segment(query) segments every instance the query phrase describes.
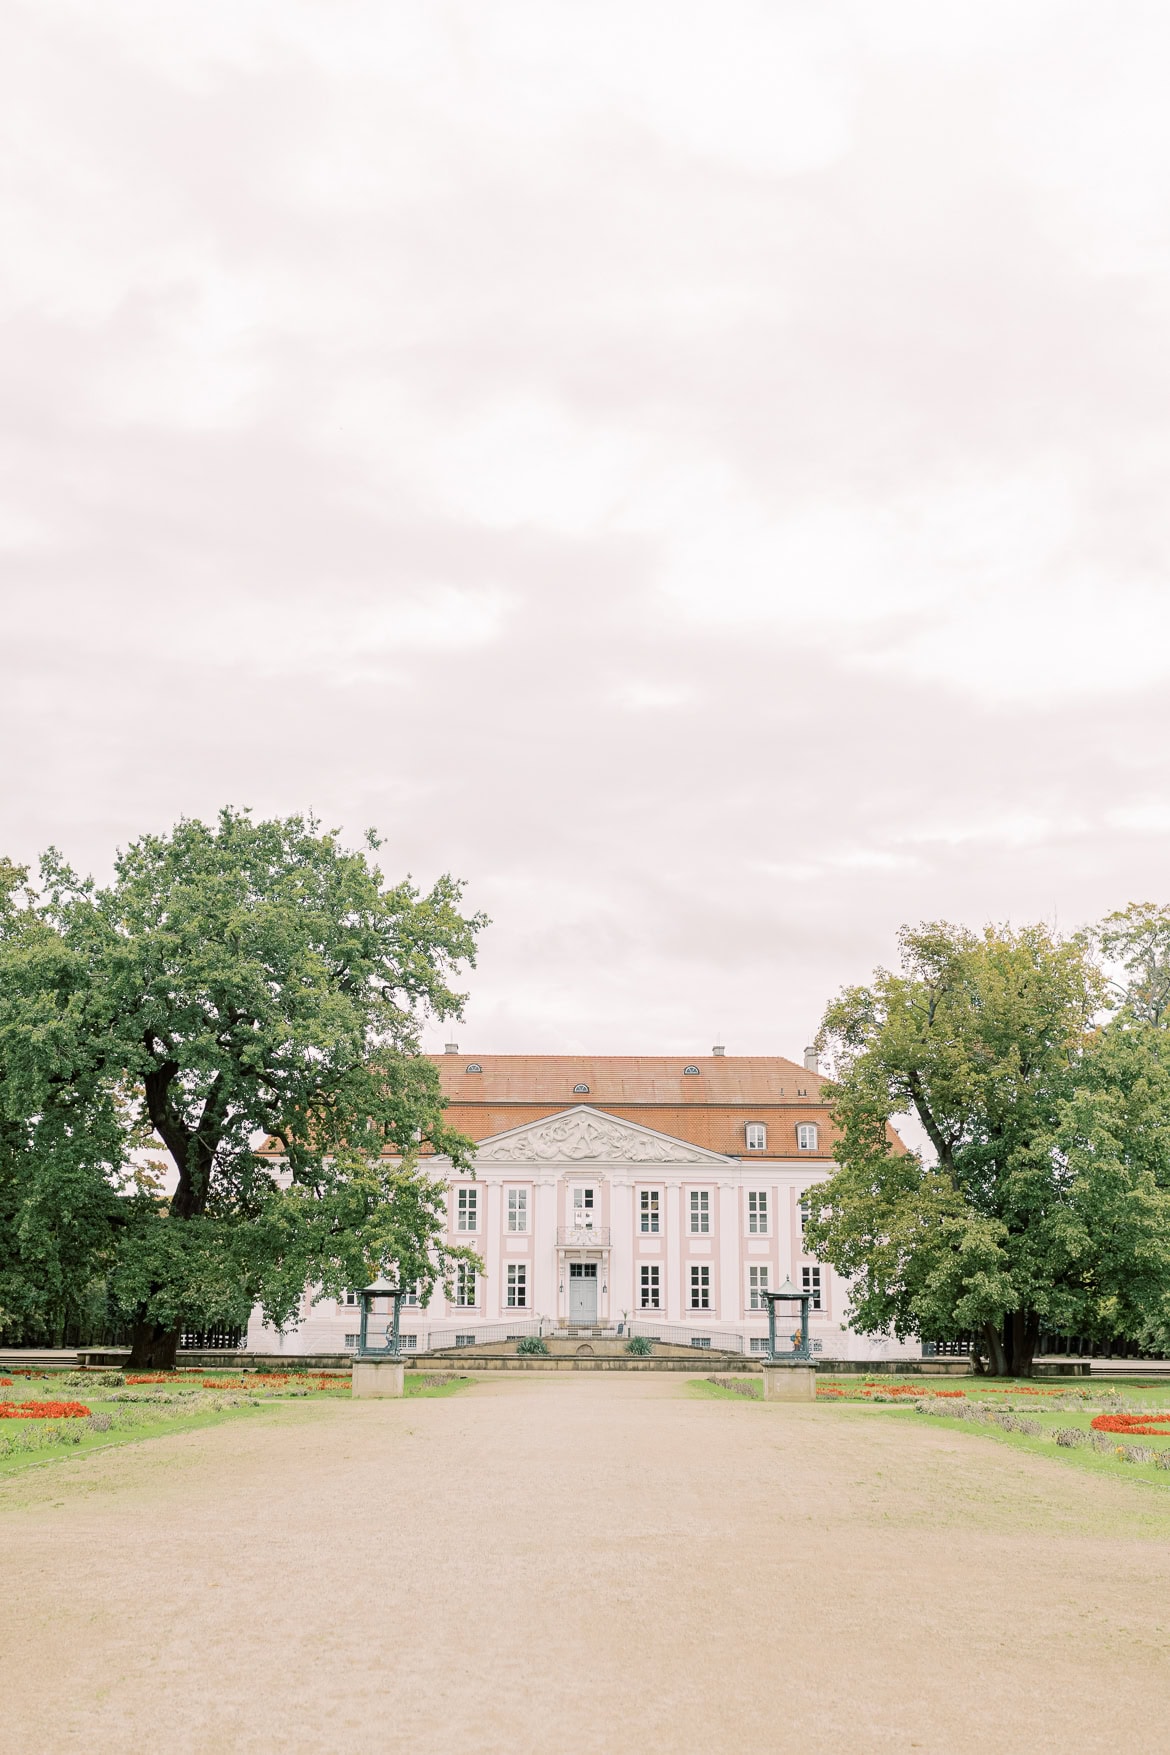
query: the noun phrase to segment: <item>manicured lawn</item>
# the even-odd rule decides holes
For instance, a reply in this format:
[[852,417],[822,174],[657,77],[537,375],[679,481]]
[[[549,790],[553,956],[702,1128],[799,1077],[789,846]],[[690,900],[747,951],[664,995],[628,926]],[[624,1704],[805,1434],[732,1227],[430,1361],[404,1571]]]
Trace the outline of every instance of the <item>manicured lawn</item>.
[[[85,1417],[46,1418],[0,1417],[0,1477],[53,1460],[211,1425],[289,1401],[350,1399],[349,1373],[248,1373],[187,1370],[171,1374],[124,1374],[97,1372],[47,1372],[6,1374],[0,1378],[0,1402],[77,1402],[89,1411]],[[404,1380],[407,1398],[452,1396],[471,1382],[466,1376],[408,1372]]]

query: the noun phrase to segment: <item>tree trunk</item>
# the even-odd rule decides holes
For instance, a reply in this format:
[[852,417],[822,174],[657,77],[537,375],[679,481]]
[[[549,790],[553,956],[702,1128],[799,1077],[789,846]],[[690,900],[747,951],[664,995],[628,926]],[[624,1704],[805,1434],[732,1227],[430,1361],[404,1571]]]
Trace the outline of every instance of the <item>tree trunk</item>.
[[1039,1318],[1034,1312],[1018,1311],[1009,1316],[1008,1324],[1010,1343],[1010,1369],[1013,1376],[1028,1377],[1032,1375],[1033,1360],[1039,1337]]
[[132,1332],[132,1346],[129,1368],[136,1370],[171,1370],[175,1368],[177,1350],[180,1334],[178,1328],[169,1330],[149,1321],[139,1321],[134,1324]]
[[1001,1332],[995,1324],[987,1322],[984,1326],[984,1335],[987,1343],[988,1355],[988,1376],[1003,1376],[1007,1374],[1007,1362]]

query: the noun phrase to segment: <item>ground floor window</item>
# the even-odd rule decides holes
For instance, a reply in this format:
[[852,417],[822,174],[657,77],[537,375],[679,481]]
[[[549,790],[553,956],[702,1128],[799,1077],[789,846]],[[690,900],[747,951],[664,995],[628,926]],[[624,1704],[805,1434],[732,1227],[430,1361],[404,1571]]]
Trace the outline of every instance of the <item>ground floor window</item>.
[[527,1308],[527,1263],[510,1263],[507,1268],[506,1308]]
[[474,1270],[468,1263],[458,1263],[456,1270],[456,1305],[462,1307],[474,1307],[476,1303],[476,1275]]
[[660,1308],[660,1267],[655,1264],[641,1264],[640,1269],[640,1308],[656,1310]]
[[710,1308],[710,1282],[711,1270],[708,1265],[692,1264],[690,1271],[690,1309],[695,1310],[706,1310]]
[[810,1308],[814,1310],[820,1310],[822,1306],[821,1301],[821,1267],[806,1267],[802,1269],[802,1290],[811,1293]]
[[769,1270],[767,1266],[750,1266],[749,1271],[749,1309],[754,1310],[766,1309],[766,1299],[764,1295],[768,1288]]

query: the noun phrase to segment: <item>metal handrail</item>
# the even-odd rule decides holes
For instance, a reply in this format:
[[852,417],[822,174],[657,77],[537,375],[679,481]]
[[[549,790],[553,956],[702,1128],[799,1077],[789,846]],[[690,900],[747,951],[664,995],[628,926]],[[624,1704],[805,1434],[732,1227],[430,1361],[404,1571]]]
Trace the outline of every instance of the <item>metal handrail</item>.
[[743,1335],[730,1331],[715,1331],[706,1329],[698,1322],[689,1327],[654,1322],[648,1315],[639,1315],[626,1323],[626,1333],[632,1337],[639,1336],[669,1344],[696,1347],[697,1351],[708,1342],[713,1349],[742,1353],[746,1350]]

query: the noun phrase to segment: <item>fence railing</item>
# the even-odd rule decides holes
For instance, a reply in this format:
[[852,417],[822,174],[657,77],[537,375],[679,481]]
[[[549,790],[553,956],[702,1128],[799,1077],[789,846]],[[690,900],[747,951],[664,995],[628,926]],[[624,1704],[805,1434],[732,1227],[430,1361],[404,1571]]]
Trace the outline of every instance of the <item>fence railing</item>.
[[418,1334],[418,1351],[432,1351],[462,1346],[486,1344],[539,1335],[542,1331],[542,1324],[535,1320],[514,1322],[480,1327],[473,1329],[469,1326]]
[[683,1326],[660,1323],[646,1317],[636,1317],[625,1324],[626,1333],[632,1337],[638,1336],[670,1344],[694,1347],[698,1350],[713,1349],[743,1353],[745,1349],[744,1337],[736,1332],[708,1330],[697,1323],[693,1326]]
[[184,1329],[180,1332],[180,1348],[205,1351],[237,1351],[242,1349],[246,1340],[246,1329],[235,1327],[218,1327],[205,1330]]

